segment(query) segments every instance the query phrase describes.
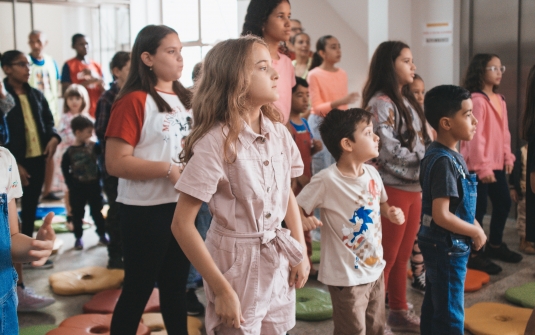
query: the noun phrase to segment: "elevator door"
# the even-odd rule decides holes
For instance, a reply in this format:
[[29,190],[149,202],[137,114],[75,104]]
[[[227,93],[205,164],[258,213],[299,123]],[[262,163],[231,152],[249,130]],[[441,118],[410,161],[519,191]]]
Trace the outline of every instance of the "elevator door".
[[521,119],[524,105],[527,75],[531,66],[535,65],[535,6],[535,0],[463,0],[461,18],[461,78],[463,78],[470,60],[476,53],[494,53],[500,57],[502,64],[506,66],[498,92],[504,95],[507,102],[509,127],[511,134],[511,142],[513,153],[521,143]]

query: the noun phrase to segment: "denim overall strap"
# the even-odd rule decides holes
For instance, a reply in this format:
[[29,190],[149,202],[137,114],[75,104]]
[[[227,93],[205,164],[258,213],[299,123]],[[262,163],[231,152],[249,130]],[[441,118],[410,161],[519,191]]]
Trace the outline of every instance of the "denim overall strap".
[[8,211],[7,194],[0,194],[0,283],[0,333],[4,335],[11,335],[18,334],[18,320],[16,312],[17,304],[16,285],[17,275],[13,267],[11,255],[11,236],[9,226]]
[[422,219],[421,221],[422,225],[430,227],[439,228],[432,220],[432,200],[430,195],[425,193],[430,192],[430,176],[431,170],[437,160],[443,157],[448,157],[452,162],[461,175],[461,184],[463,193],[463,197],[455,212],[455,215],[468,223],[473,224],[474,220],[477,193],[476,189],[477,183],[475,178],[475,174],[467,174],[464,170],[462,166],[453,155],[452,155],[445,149],[438,148],[427,151],[424,159],[432,159],[428,164],[425,172],[423,184],[423,192]]

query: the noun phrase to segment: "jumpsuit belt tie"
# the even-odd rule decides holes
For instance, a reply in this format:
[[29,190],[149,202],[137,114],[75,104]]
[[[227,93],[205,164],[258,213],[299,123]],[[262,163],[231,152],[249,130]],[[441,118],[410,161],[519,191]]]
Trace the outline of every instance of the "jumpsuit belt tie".
[[260,238],[262,244],[267,244],[272,241],[277,245],[282,252],[288,259],[291,266],[294,267],[304,260],[302,245],[295,240],[290,234],[290,230],[279,226],[273,230],[268,230],[260,232],[250,232],[250,233],[231,231],[217,224],[213,225],[215,231],[223,236],[237,238]]

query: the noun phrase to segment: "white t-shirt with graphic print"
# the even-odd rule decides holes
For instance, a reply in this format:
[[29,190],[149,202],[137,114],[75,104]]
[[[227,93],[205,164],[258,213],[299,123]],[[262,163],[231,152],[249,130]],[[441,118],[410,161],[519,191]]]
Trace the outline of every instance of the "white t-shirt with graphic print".
[[364,173],[356,178],[342,176],[335,163],[312,177],[311,181],[300,193],[297,197],[298,204],[303,208],[306,213],[312,213],[315,208],[321,208],[321,258],[318,280],[327,285],[336,286],[355,286],[369,283],[378,279],[384,269],[385,263],[383,256],[380,204],[387,201],[387,195],[378,171],[371,165],[363,164]]
[[14,199],[22,197],[22,186],[19,172],[18,167],[16,161],[14,157],[9,150],[3,147],[0,147],[0,194],[3,193],[7,194],[7,200],[8,204],[12,199]]
[[[193,120],[192,112],[186,108],[174,93],[167,93],[158,91],[158,93],[171,107],[171,112],[162,112],[158,110],[155,100],[146,92],[134,91],[124,96],[113,105],[106,134],[106,138],[112,137],[121,138],[134,148],[133,156],[152,161],[178,162],[179,154],[182,150],[183,140],[190,132]],[[150,206],[177,202],[179,193],[169,179],[164,177],[148,180],[139,180],[119,179],[117,202],[129,205],[142,206]]]

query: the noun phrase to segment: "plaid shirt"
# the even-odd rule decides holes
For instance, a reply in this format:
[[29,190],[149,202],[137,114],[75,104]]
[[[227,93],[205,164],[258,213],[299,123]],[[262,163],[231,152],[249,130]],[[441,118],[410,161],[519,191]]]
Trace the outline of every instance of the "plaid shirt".
[[114,101],[120,90],[115,81],[114,83],[111,84],[110,89],[103,93],[98,101],[96,109],[95,131],[98,139],[101,145],[101,154],[99,160],[100,170],[104,179],[108,177],[105,165],[105,135],[108,125],[112,108]]

